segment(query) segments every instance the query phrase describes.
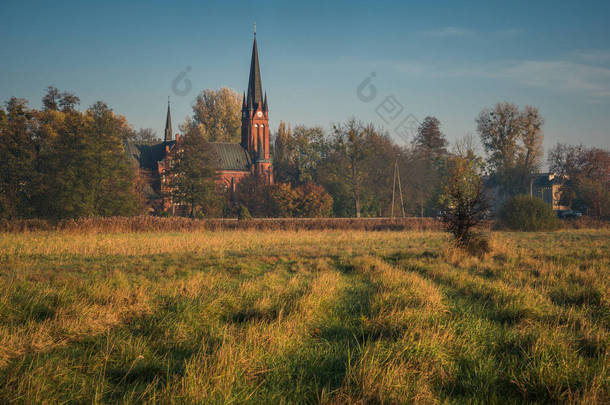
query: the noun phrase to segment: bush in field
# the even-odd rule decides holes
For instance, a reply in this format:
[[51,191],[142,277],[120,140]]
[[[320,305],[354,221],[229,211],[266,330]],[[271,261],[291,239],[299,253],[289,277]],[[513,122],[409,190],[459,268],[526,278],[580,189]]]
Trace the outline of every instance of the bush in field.
[[551,206],[539,198],[523,195],[518,195],[507,200],[499,213],[499,225],[508,229],[520,231],[551,231],[559,228],[559,221]]
[[448,160],[448,175],[440,198],[441,208],[441,217],[446,226],[447,231],[454,236],[457,246],[463,248],[471,254],[480,255],[489,252],[489,242],[482,234],[473,232],[474,227],[483,221],[488,206],[483,191],[483,182],[475,160],[456,156]]

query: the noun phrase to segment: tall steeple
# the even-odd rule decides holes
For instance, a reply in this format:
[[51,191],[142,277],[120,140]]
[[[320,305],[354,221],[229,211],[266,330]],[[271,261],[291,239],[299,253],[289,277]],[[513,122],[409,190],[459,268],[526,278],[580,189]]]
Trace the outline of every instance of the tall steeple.
[[254,33],[254,38],[251,62],[247,96],[247,105],[249,109],[255,110],[260,106],[263,101],[262,85],[261,80],[257,47],[256,34],[256,30]]
[[249,78],[247,91],[245,95],[245,105],[242,99],[242,138],[241,146],[246,149],[252,159],[251,172],[265,177],[267,183],[272,184],[273,180],[272,166],[270,152],[270,145],[269,112],[266,94],[263,93],[260,71],[256,34],[256,25],[255,28]]
[[168,102],[167,113],[165,129],[165,135],[164,139],[166,143],[173,140],[172,127],[171,121],[170,104],[169,95],[168,98]]

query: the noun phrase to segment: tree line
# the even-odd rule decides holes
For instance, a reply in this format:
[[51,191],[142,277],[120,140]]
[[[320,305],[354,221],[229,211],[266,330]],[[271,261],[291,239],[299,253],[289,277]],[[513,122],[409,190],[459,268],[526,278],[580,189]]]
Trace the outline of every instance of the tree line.
[[[468,135],[450,145],[442,129],[441,122],[434,116],[424,117],[410,144],[398,145],[384,129],[351,118],[327,129],[281,122],[271,142],[275,184],[270,186],[253,176],[240,182],[235,192],[219,188],[208,141],[240,142],[240,95],[225,87],[218,90],[204,90],[193,105],[193,114],[180,126],[185,139],[182,157],[173,169],[171,198],[190,207],[188,214],[194,216],[306,216],[369,217],[390,216],[393,198],[394,166],[400,170],[406,213],[416,216],[438,216],[448,199],[448,184],[455,192],[456,170],[475,174],[486,187],[496,187],[502,197],[528,193],[532,176],[540,171],[544,160],[542,144],[544,121],[537,108],[504,102],[483,110],[475,119],[478,137]],[[126,147],[130,142],[149,143],[159,142],[154,131],[148,129],[134,130],[125,118],[100,101],[83,111],[78,111],[79,97],[49,86],[39,110],[28,107],[27,99],[11,98],[0,110],[0,218],[74,218],[88,216],[132,215],[144,212],[146,184],[135,162],[128,157]],[[562,203],[591,215],[603,217],[610,215],[610,158],[607,150],[579,145],[558,144],[548,152],[548,168],[563,178]]]

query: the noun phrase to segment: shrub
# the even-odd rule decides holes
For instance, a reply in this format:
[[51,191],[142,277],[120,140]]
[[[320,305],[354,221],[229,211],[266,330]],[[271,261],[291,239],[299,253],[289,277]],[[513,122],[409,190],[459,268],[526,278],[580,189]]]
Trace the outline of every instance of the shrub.
[[527,231],[550,231],[558,229],[560,225],[559,221],[551,206],[540,199],[524,195],[519,195],[508,199],[499,212],[499,225],[510,230]]
[[461,246],[467,252],[472,256],[476,256],[481,257],[490,252],[491,250],[490,242],[488,237],[482,233],[473,232],[469,235],[468,239],[463,242]]
[[474,228],[483,221],[488,207],[487,201],[483,192],[483,184],[481,175],[476,161],[457,156],[448,160],[448,175],[440,197],[441,211],[441,219],[445,223],[447,231],[453,235],[457,246],[474,255],[481,255],[489,251],[489,243],[484,235],[473,232]]
[[244,205],[240,205],[238,215],[238,219],[241,220],[247,220],[252,219],[252,216],[250,212],[246,206]]

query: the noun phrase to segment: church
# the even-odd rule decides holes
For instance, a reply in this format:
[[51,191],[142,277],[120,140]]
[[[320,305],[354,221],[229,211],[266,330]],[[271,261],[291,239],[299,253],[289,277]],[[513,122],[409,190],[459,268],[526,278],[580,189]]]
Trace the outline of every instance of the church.
[[[263,94],[256,37],[255,32],[252,52],[247,92],[243,94],[241,114],[241,143],[215,142],[209,143],[215,157],[219,180],[226,188],[234,190],[240,180],[250,175],[261,175],[269,185],[273,183],[273,175],[270,148],[269,112],[266,92]],[[180,150],[183,137],[178,134],[173,135],[169,101],[163,142],[152,145],[131,144],[127,146],[129,155],[138,162],[145,185],[145,193],[152,210],[176,213],[177,208],[168,195],[172,163]]]

